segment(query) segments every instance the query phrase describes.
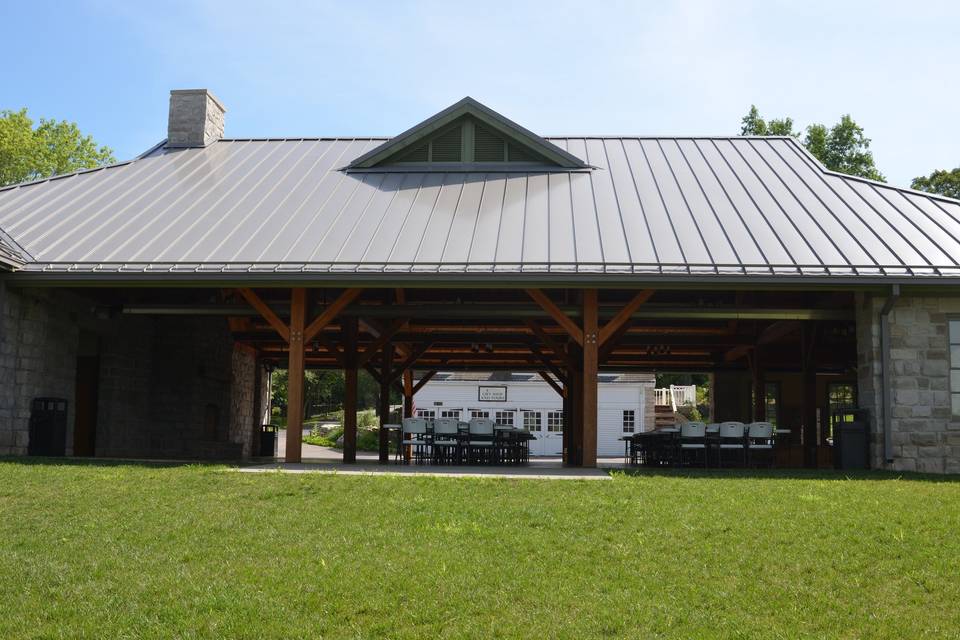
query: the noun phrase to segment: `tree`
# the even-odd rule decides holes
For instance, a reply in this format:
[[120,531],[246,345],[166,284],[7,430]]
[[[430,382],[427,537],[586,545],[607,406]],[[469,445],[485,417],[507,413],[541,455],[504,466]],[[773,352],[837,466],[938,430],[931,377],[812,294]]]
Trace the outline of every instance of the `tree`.
[[915,189],[938,194],[957,199],[960,199],[960,166],[950,171],[942,170],[935,171],[928,176],[923,176],[912,179],[911,187]]
[[[849,114],[845,114],[837,124],[830,128],[822,124],[813,124],[807,127],[805,136],[802,143],[828,170],[885,182],[884,176],[877,170],[872,153],[869,149],[870,139],[865,136],[863,130],[852,118]],[[793,131],[793,121],[790,117],[766,121],[761,117],[755,105],[751,105],[749,112],[742,120],[741,135],[788,135],[799,139],[800,134]]]
[[18,111],[0,110],[0,186],[39,179],[82,169],[95,167],[115,162],[112,150],[105,146],[98,146],[91,136],[83,134],[75,123],[44,119],[35,127],[25,108]]
[[800,134],[793,132],[793,120],[789,117],[781,119],[775,119],[767,122],[760,116],[756,105],[751,105],[750,111],[742,120],[741,135],[768,136],[787,136],[798,137]]

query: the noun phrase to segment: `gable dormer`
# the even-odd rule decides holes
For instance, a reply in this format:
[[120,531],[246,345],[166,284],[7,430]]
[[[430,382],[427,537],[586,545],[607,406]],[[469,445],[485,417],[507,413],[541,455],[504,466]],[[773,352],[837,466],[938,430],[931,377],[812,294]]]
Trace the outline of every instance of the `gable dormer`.
[[424,170],[456,170],[521,168],[526,169],[587,169],[587,165],[580,159],[468,97],[395,137],[353,161],[346,169],[366,169],[391,167]]

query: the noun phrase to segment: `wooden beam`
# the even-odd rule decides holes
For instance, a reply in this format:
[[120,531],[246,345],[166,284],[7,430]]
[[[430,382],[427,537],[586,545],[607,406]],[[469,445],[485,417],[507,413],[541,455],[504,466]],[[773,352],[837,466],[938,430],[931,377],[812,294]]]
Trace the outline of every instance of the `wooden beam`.
[[304,330],[306,299],[306,290],[302,288],[294,288],[291,292],[291,322],[290,326],[288,378],[288,409],[286,437],[286,453],[285,458],[287,463],[299,463],[301,459],[303,418],[304,414]]
[[527,294],[571,336],[578,344],[582,345],[584,341],[584,331],[571,319],[542,291],[538,289],[526,289]]
[[[347,362],[344,352],[342,351],[325,336],[321,333],[314,336],[313,341],[321,345],[325,351],[332,355],[342,368],[346,368]],[[341,327],[342,331],[349,322],[348,320]],[[354,339],[354,350],[355,348],[355,337]]]
[[536,344],[531,344],[530,347],[531,352],[537,357],[562,384],[566,384],[566,379],[563,373],[540,349]]
[[585,289],[583,293],[583,356],[582,379],[581,434],[582,467],[595,467],[597,462],[597,422],[598,400],[598,344],[599,340],[598,315],[598,294],[596,289]]
[[387,341],[382,348],[383,352],[378,409],[380,428],[378,433],[379,439],[379,463],[384,464],[389,463],[389,432],[384,428],[390,419],[390,394],[391,386],[389,376],[393,358],[393,347]]
[[421,343],[413,348],[405,360],[394,369],[392,370],[390,375],[391,379],[395,379],[407,371],[416,364],[417,360],[425,354],[429,350],[433,343],[430,339]]
[[598,358],[600,363],[605,363],[619,346],[623,338],[627,333],[631,327],[632,323],[632,319],[628,319],[611,335],[608,338],[598,351]]
[[345,308],[349,305],[362,293],[362,289],[356,288],[347,289],[318,316],[308,325],[304,331],[304,341],[308,342],[327,325]]
[[546,371],[538,370],[537,372],[540,377],[555,391],[561,396],[561,398],[565,397],[565,388],[560,384]]
[[439,372],[436,370],[430,370],[425,373],[421,379],[416,382],[413,386],[412,391],[414,395],[428,382]]
[[358,330],[356,318],[345,318],[342,323],[343,342],[345,347],[343,356],[344,366],[344,380],[343,463],[351,463],[356,462],[357,424],[358,376],[356,343]]
[[[358,364],[361,366],[369,362],[372,357],[386,345],[395,334],[407,325],[408,321],[404,319],[398,319],[391,323],[391,325],[387,328],[370,344],[366,348],[362,353],[358,354]],[[393,363],[387,363],[388,367]]]
[[[777,341],[786,336],[795,332],[802,327],[800,321],[779,321],[771,324],[762,330],[756,341],[756,345],[760,345],[769,344]],[[730,363],[743,357],[753,349],[755,345],[738,345],[729,350],[725,355],[725,360]]]
[[[373,320],[360,317],[359,321],[361,329],[368,333],[376,339],[386,330]],[[409,349],[407,344],[395,344],[394,345],[395,350],[401,355],[405,357],[409,355]],[[367,307],[365,309],[375,308],[377,307]]]
[[282,337],[285,342],[290,342],[290,329],[263,301],[252,289],[246,288],[241,288],[237,290],[241,295],[269,324]]
[[413,372],[408,369],[404,370],[402,375],[403,379],[402,385],[403,389],[404,404],[403,413],[404,418],[413,417],[413,398],[414,394],[413,387]]
[[378,385],[382,383],[382,379],[379,371],[371,364],[368,363],[363,366],[363,369],[367,371]]
[[599,332],[598,343],[601,348],[623,325],[631,320],[633,314],[654,294],[654,290],[649,289],[638,292],[611,320],[609,320]]
[[535,336],[555,353],[564,359],[568,365],[573,365],[573,362],[563,345],[553,337],[546,333],[537,321],[532,319],[525,320],[526,326],[532,331]]

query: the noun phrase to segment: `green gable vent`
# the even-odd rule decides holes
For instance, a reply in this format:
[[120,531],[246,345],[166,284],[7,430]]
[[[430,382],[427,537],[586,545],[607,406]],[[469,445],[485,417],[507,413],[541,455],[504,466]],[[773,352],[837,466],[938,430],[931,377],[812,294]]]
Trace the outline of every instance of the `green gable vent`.
[[525,148],[515,144],[509,144],[507,152],[509,162],[539,162],[540,158],[529,152]]
[[435,163],[452,162],[462,162],[462,127],[456,127],[446,132],[439,135],[431,141],[432,152],[430,161]]
[[474,128],[475,133],[474,144],[474,162],[503,162],[506,158],[506,143],[504,139],[489,129],[477,123]]
[[397,157],[397,162],[427,162],[429,158],[429,144],[424,144],[412,150],[405,154],[402,154]]

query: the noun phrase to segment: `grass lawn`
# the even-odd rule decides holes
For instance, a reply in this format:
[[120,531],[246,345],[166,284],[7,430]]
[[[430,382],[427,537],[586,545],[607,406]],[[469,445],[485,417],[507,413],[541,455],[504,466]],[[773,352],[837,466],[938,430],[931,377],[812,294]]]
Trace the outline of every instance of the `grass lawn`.
[[242,474],[221,466],[169,467],[0,463],[0,638],[360,638],[383,637],[464,638],[698,638],[892,638],[959,637],[960,628],[960,482],[954,479],[870,475],[851,480],[834,474],[680,475],[617,476],[613,481],[557,481],[269,474]]

